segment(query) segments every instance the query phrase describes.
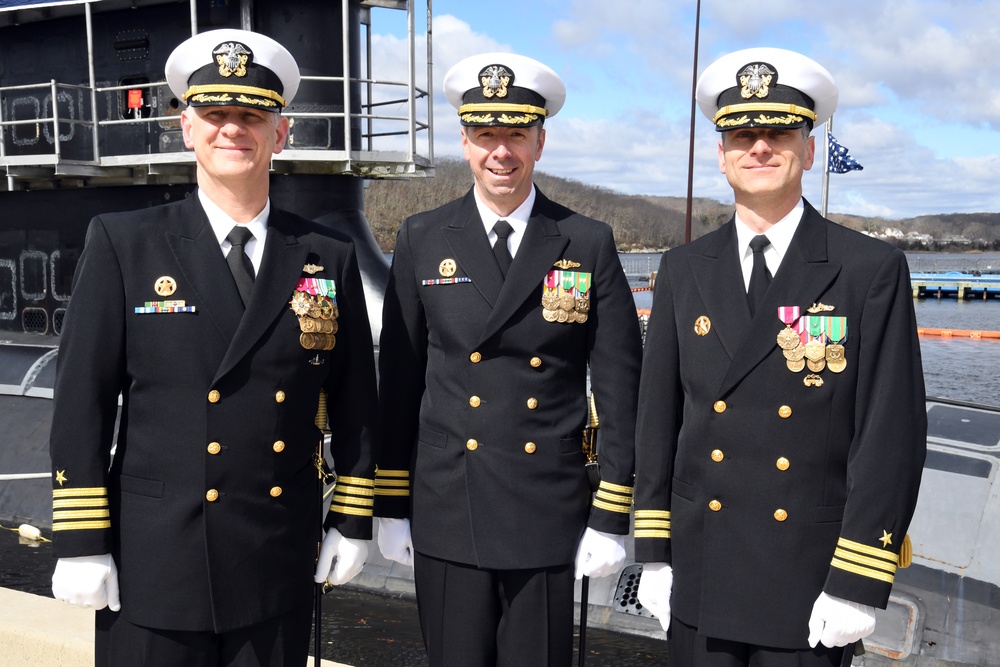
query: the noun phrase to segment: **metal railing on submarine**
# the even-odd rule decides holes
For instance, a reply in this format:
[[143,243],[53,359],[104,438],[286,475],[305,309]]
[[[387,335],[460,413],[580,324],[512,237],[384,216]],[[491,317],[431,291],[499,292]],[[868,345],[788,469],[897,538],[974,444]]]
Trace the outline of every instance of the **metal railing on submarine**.
[[[72,84],[58,80],[0,87],[0,169],[0,192],[36,188],[189,183],[194,181],[195,155],[184,146],[179,119],[183,104],[174,96],[164,80],[116,85],[95,80],[92,49],[88,48],[91,85]],[[303,75],[300,89],[330,87],[344,103],[335,105],[292,104],[283,112],[290,120],[290,134],[284,150],[272,158],[272,172],[282,174],[352,175],[369,178],[407,178],[433,175],[433,146],[432,95],[416,83],[415,31],[412,3],[362,0],[364,6],[407,9],[409,31],[407,81],[373,78],[370,34],[365,41],[368,76],[351,77],[346,66],[340,76]],[[117,128],[134,128],[130,136],[139,136],[139,141],[115,141]],[[428,24],[427,51],[427,81],[432,81],[429,28]],[[86,8],[88,38],[92,31],[88,4]]]

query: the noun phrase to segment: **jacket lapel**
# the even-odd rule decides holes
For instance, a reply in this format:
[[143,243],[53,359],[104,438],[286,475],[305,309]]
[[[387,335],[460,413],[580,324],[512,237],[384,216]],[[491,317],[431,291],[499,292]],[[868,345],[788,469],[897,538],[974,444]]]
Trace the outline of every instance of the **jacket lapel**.
[[540,287],[545,276],[559,258],[568,243],[568,238],[562,235],[556,222],[548,213],[550,201],[536,189],[536,200],[523,238],[509,270],[493,310],[486,322],[480,337],[480,344],[491,336],[534,294],[539,303],[541,299]]
[[491,306],[495,304],[504,281],[483,226],[471,189],[463,199],[456,215],[443,230],[444,236],[457,262],[476,288]]
[[171,222],[171,228],[166,233],[166,240],[185,277],[204,309],[205,314],[215,325],[226,341],[231,341],[241,320],[242,312],[240,296],[208,220],[196,196],[192,194],[176,209],[178,213]]
[[[739,259],[735,226],[735,218],[731,218],[702,255],[692,255],[688,261],[706,312],[720,341],[729,357],[733,358],[742,344],[751,320]],[[686,324],[694,325],[694,321]]]
[[720,388],[719,395],[724,396],[778,346],[775,338],[783,325],[777,317],[777,308],[781,306],[798,305],[804,308],[817,301],[838,276],[842,265],[828,262],[826,222],[806,201],[803,217],[778,270],[763,298],[759,310],[747,329],[743,331],[741,342]]
[[285,213],[272,207],[268,223],[268,229],[260,271],[255,280],[249,303],[236,331],[231,344],[216,374],[217,379],[232,369],[247,353],[288,306],[290,300],[307,258],[310,246],[299,242]]

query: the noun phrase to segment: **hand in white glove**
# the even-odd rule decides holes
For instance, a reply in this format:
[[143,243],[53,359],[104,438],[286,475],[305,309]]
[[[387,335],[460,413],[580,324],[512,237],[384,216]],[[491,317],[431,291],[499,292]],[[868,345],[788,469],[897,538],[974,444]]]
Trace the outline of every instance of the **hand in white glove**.
[[336,528],[330,528],[325,534],[320,551],[314,578],[315,583],[327,582],[332,585],[341,585],[351,580],[361,571],[368,554],[368,544],[366,540],[355,539],[344,537]]
[[626,555],[624,544],[625,536],[606,533],[587,528],[579,544],[575,561],[575,576],[577,580],[585,576],[592,577],[601,577],[608,576],[617,572],[625,561]]
[[637,598],[640,604],[657,617],[663,630],[667,631],[669,627],[671,618],[670,611],[670,600],[672,585],[672,567],[666,563],[646,563],[643,567],[637,591]]
[[386,559],[412,567],[413,563],[413,550],[409,519],[388,518],[378,517],[379,524],[377,540],[380,551]]
[[821,593],[814,604],[808,624],[809,632],[808,642],[811,647],[816,647],[818,642],[829,648],[843,646],[855,642],[871,634],[875,627],[875,612],[873,607],[831,596]]
[[99,610],[107,607],[116,612],[121,610],[117,569],[111,554],[65,558],[58,559],[52,578],[52,591],[55,598],[81,607]]

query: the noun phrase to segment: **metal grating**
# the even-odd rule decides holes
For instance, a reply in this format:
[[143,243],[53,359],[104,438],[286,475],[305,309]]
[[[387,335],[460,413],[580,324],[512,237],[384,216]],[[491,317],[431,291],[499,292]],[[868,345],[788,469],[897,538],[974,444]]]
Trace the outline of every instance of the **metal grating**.
[[642,564],[637,563],[625,567],[620,576],[614,599],[613,609],[618,612],[649,618],[655,618],[654,614],[645,609],[637,599],[639,581],[642,570]]

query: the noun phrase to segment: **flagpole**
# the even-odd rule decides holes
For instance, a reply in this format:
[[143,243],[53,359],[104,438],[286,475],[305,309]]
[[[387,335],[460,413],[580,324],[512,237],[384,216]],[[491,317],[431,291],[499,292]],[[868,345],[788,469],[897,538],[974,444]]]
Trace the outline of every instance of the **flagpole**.
[[829,193],[829,178],[830,174],[829,169],[829,137],[832,132],[832,116],[826,121],[825,126],[823,150],[823,160],[824,168],[822,180],[822,191],[821,212],[823,217],[827,217]]
[[701,0],[697,0],[696,7],[692,82],[690,115],[689,146],[686,207],[685,216],[685,232],[684,243],[691,242],[693,195],[693,171],[695,140],[696,94],[698,58]]

